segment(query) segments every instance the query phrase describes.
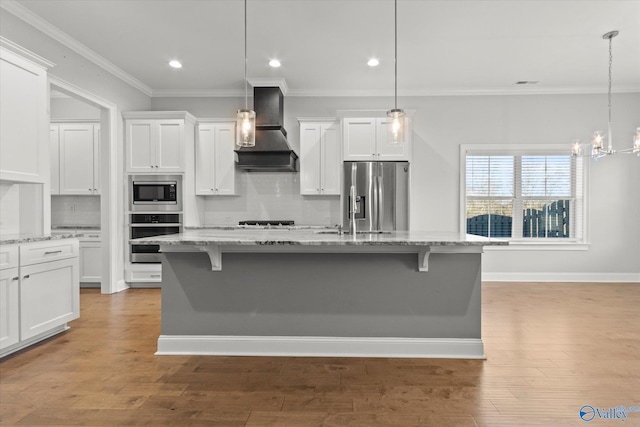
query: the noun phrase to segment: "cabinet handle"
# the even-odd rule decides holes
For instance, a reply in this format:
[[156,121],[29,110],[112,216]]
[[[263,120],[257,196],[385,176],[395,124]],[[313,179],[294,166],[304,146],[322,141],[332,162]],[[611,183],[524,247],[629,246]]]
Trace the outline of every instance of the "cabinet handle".
[[13,277],[12,280],[12,281],[16,281],[20,279],[19,278],[17,275],[17,277]]
[[56,251],[47,251],[43,254],[47,255],[59,253],[62,253],[62,250],[58,250]]
[[30,275],[27,275],[23,276],[24,279],[26,279],[30,278]]
[[89,187],[88,191],[92,191],[91,187],[90,189]]
[[158,277],[158,278],[162,276],[159,274],[151,274],[150,277],[155,278],[153,277]]
[[154,165],[150,165],[151,168],[154,168]]

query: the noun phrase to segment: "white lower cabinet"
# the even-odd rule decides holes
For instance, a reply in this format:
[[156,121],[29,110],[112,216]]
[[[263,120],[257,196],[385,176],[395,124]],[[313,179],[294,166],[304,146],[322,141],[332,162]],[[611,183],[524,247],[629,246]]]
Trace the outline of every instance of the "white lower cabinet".
[[80,283],[100,283],[101,281],[102,265],[101,236],[100,232],[90,232],[80,238],[79,247],[79,265]]
[[64,330],[66,323],[79,317],[79,278],[78,241],[74,239],[67,239],[2,246],[0,258],[13,260],[2,264],[0,275],[0,357],[7,355]]
[[58,261],[36,264],[20,268],[20,335],[22,340],[31,338],[79,317],[79,280],[78,261],[77,257]]
[[20,338],[19,317],[19,276],[18,267],[11,268],[0,270],[0,351],[19,342]]

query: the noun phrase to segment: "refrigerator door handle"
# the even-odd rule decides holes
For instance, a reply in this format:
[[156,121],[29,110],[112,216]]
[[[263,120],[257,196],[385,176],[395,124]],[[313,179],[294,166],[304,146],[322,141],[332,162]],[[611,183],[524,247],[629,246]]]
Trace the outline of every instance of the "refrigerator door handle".
[[383,210],[382,205],[384,189],[383,183],[383,179],[381,169],[379,174],[377,177],[377,208],[376,206],[377,214],[377,219],[376,230],[382,230],[382,224],[384,223],[383,218]]

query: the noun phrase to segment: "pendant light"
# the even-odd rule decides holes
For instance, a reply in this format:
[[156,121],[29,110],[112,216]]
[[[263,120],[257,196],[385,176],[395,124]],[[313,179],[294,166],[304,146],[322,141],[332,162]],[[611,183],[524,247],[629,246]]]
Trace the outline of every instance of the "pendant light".
[[244,71],[245,93],[245,109],[239,109],[237,113],[236,132],[236,144],[241,147],[255,147],[255,141],[256,117],[255,111],[248,109],[248,93],[247,70],[247,0],[244,0]]
[[[585,156],[597,159],[617,153],[613,146],[612,123],[612,61],[613,57],[612,52],[612,39],[620,33],[614,30],[606,33],[601,37],[609,41],[609,57],[608,80],[608,118],[607,141],[607,149],[604,148],[604,137],[600,131],[595,131],[591,142],[590,153]],[[636,131],[633,141],[632,147],[628,149],[617,151],[621,153],[636,154],[640,157],[640,126]],[[578,139],[573,146],[572,153],[574,157],[582,156],[582,145]]]
[[394,108],[388,111],[387,115],[389,122],[387,126],[389,134],[389,142],[393,144],[398,144],[403,143],[404,139],[405,121],[405,111],[397,108],[397,0],[394,0],[394,74],[395,78],[394,83]]

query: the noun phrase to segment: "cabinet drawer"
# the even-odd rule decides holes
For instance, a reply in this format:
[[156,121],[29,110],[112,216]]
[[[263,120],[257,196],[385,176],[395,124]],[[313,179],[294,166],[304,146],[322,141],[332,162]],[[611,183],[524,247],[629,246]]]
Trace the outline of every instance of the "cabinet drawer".
[[133,283],[140,282],[161,282],[162,278],[161,272],[157,271],[129,271],[128,281]]
[[0,271],[8,268],[18,267],[18,245],[10,245],[8,246],[0,246]]
[[20,262],[21,266],[70,258],[78,256],[78,241],[75,239],[66,239],[64,240],[57,240],[20,245]]
[[79,238],[80,242],[100,242],[101,238],[101,232],[99,231],[90,231],[92,232],[86,231],[88,232],[83,232],[81,236]]

